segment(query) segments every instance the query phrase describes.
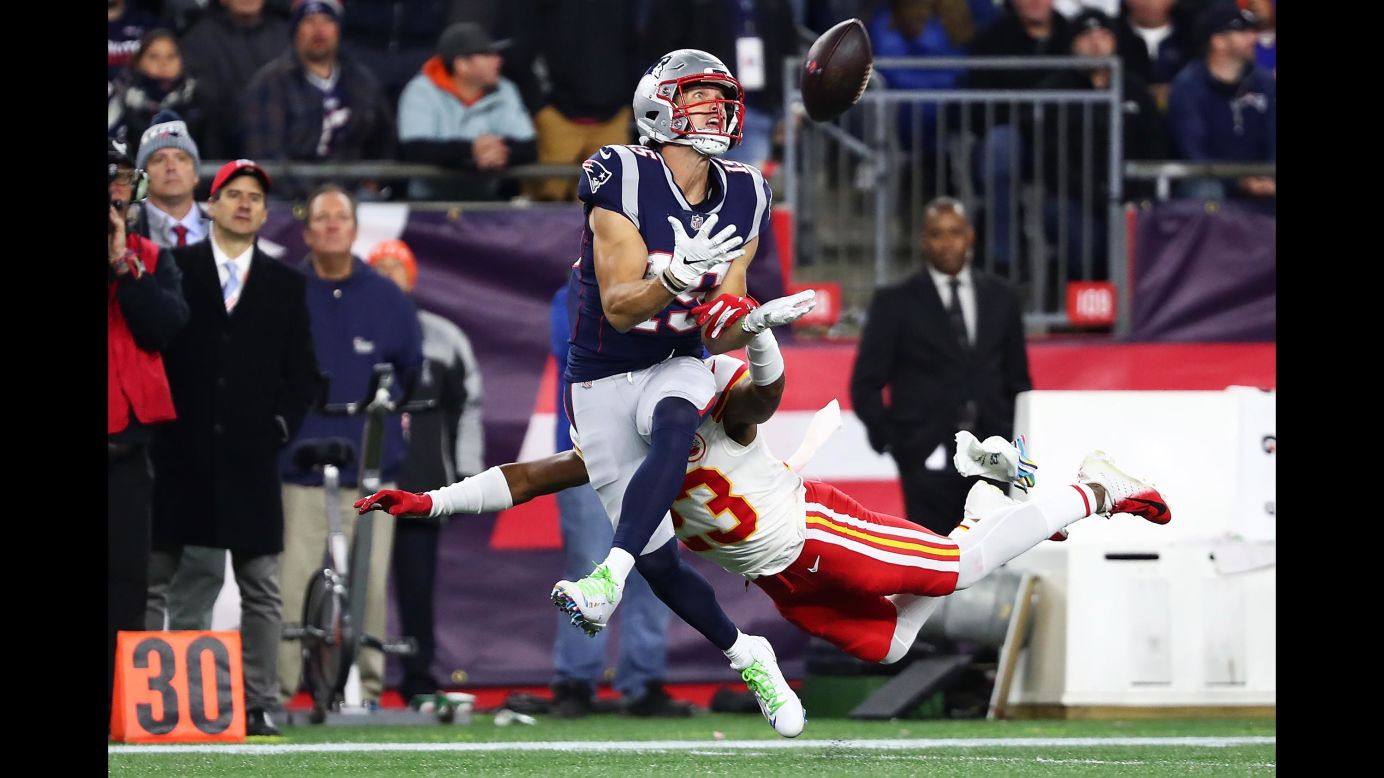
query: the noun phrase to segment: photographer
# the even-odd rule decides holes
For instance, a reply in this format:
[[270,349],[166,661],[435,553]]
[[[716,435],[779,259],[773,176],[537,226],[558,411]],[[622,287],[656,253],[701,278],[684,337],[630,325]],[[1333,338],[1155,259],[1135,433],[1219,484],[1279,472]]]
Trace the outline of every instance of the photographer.
[[108,707],[111,701],[117,631],[143,629],[150,541],[152,475],[148,449],[152,425],[174,420],[176,414],[160,351],[188,320],[189,312],[181,290],[181,274],[172,259],[153,242],[126,231],[129,203],[144,196],[144,172],[136,169],[123,144],[108,140],[108,632],[109,636]]

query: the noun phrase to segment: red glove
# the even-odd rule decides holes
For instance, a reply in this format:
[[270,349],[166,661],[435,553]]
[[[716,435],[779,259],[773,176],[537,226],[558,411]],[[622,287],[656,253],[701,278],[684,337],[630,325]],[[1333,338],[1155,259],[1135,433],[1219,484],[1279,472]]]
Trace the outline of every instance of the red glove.
[[385,511],[396,517],[429,517],[433,505],[431,497],[426,494],[415,493],[399,490],[388,489],[379,491],[354,503],[355,507],[360,515],[372,510]]
[[743,297],[727,294],[722,294],[713,300],[697,306],[689,312],[695,316],[698,326],[705,326],[708,322],[712,322],[709,338],[714,339],[720,336],[724,328],[734,324],[759,305],[754,299],[748,296]]

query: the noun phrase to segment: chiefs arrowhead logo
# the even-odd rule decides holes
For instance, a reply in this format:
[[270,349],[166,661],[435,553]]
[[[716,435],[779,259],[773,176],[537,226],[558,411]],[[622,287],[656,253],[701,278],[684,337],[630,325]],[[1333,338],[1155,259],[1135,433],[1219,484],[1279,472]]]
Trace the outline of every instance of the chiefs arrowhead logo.
[[695,433],[690,448],[688,458],[688,463],[693,463],[699,461],[705,456],[706,450],[706,446],[705,441],[699,433]]

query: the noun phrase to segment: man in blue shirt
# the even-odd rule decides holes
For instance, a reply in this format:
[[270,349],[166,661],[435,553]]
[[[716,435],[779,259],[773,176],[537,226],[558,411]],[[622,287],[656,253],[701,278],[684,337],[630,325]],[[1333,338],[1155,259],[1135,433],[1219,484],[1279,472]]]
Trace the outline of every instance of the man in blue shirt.
[[[364,399],[375,363],[387,362],[394,366],[396,397],[413,384],[422,366],[422,338],[417,311],[410,299],[393,282],[350,253],[357,234],[355,201],[339,186],[325,185],[307,199],[304,239],[310,250],[300,268],[307,279],[306,294],[315,354],[328,384],[327,403],[345,403]],[[308,581],[320,565],[327,534],[325,493],[320,473],[295,467],[290,444],[279,461],[284,483],[285,532],[281,579],[283,609],[287,622],[299,618]],[[364,631],[374,637],[385,637],[386,589],[394,527],[393,521],[374,521]],[[326,417],[316,412],[308,414],[295,441],[339,437],[360,443],[365,417]],[[393,484],[408,451],[399,415],[386,417],[380,481]],[[383,689],[384,656],[373,649],[358,655],[363,702],[377,705]],[[299,644],[287,641],[280,646],[279,681],[284,701],[291,699],[298,686],[302,664]],[[341,470],[341,513],[348,542],[353,539],[356,518],[351,506],[357,497],[358,469],[354,466]]]
[[[1203,58],[1189,63],[1172,82],[1168,119],[1174,145],[1181,158],[1192,161],[1242,162],[1268,162],[1276,160],[1276,90],[1273,76],[1255,64],[1256,19],[1252,13],[1230,6],[1213,6],[1200,17],[1205,49]],[[1266,176],[1249,176],[1236,179],[1190,179],[1179,188],[1179,196],[1204,199],[1238,198],[1268,200],[1276,196],[1275,178]]]

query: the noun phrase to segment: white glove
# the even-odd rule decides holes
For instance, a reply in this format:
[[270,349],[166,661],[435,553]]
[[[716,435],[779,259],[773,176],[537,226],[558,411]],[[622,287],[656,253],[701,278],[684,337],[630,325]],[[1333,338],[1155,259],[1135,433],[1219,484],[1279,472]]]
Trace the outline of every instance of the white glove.
[[741,326],[747,333],[758,334],[766,329],[794,322],[815,308],[815,290],[810,289],[796,294],[771,300],[752,310],[741,319]]
[[743,243],[743,238],[734,235],[736,228],[731,225],[712,237],[711,232],[718,220],[719,214],[711,214],[694,236],[688,236],[679,220],[671,216],[667,218],[673,229],[675,243],[672,258],[667,267],[659,277],[666,289],[674,294],[680,294],[699,279],[704,273],[722,263],[731,261],[745,254],[744,250],[735,248]]
[[981,443],[971,432],[963,430],[956,433],[957,452],[954,457],[954,466],[962,476],[978,476],[998,481],[1012,483],[1025,492],[1035,485],[1037,464],[1027,455],[1025,436],[1019,436],[1013,443],[998,436],[991,436]]

